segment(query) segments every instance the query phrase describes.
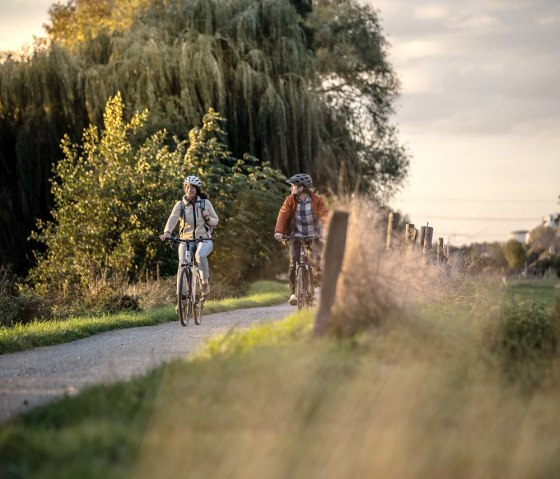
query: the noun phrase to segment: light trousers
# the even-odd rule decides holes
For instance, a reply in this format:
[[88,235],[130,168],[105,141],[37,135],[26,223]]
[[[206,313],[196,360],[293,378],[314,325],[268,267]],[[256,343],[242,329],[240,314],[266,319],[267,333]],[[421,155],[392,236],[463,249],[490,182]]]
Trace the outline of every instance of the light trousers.
[[[199,267],[200,276],[203,283],[208,283],[209,277],[209,265],[207,257],[213,249],[213,242],[209,240],[201,242],[189,244],[191,255],[194,254]],[[178,267],[177,284],[178,284],[181,271],[182,262],[185,261],[187,244],[185,243],[180,243],[178,250]]]

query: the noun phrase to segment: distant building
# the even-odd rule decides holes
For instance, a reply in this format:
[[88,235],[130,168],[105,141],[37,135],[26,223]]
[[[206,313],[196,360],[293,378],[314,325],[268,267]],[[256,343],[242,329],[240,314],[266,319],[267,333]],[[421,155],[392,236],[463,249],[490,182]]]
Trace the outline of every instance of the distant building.
[[525,230],[520,230],[516,231],[512,231],[508,236],[507,241],[514,240],[522,244],[527,244],[529,240],[529,231]]
[[542,225],[546,227],[556,228],[560,228],[560,213],[552,213],[548,215],[543,217]]

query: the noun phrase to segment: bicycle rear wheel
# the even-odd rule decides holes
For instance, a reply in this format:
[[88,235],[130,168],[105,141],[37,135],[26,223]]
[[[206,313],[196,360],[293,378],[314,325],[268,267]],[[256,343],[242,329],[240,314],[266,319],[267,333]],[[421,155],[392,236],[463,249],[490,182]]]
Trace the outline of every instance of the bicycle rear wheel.
[[191,273],[187,268],[183,268],[179,279],[177,301],[177,311],[181,325],[183,326],[187,326],[192,315],[191,287],[190,280]]
[[297,305],[299,311],[305,306],[306,300],[305,298],[306,294],[306,272],[303,267],[298,267],[297,271],[296,282],[296,290],[295,292],[297,300]]
[[202,290],[202,280],[197,271],[197,273],[193,275],[193,296],[194,300],[193,305],[193,312],[194,320],[196,325],[200,325],[202,321],[203,314],[204,300]]
[[307,307],[313,307],[315,304],[314,289],[312,271],[311,265],[305,272],[305,298]]

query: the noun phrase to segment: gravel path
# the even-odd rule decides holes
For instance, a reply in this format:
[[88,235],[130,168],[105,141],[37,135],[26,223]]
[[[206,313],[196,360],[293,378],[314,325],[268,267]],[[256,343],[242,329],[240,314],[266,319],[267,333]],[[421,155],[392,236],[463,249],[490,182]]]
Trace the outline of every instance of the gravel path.
[[285,305],[246,309],[214,314],[204,317],[202,325],[182,327],[177,321],[154,326],[132,328],[107,332],[69,343],[39,348],[0,356],[0,423],[31,408],[64,395],[74,395],[84,388],[96,384],[114,382],[142,374],[171,359],[191,354],[208,338],[234,328],[246,328],[262,322],[281,319],[294,312],[295,308]]

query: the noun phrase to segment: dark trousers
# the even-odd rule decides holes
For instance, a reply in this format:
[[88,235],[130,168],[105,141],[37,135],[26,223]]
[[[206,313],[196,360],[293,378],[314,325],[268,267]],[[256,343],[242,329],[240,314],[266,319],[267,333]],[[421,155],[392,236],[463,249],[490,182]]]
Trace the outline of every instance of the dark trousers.
[[[304,242],[310,264],[312,265],[313,277],[312,279],[314,287],[319,286],[321,279],[321,258],[323,243],[320,239],[316,239]],[[291,293],[295,294],[296,270],[297,262],[300,256],[300,248],[302,240],[288,241],[290,252],[289,277],[289,284]]]

